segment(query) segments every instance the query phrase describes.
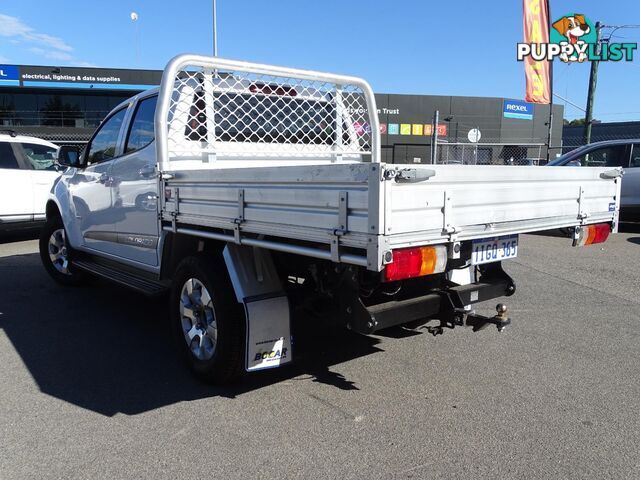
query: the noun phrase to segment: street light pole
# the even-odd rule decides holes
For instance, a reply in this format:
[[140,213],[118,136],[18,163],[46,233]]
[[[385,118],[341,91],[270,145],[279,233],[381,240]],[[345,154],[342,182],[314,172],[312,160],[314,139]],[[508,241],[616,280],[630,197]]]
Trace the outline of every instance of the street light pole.
[[[589,144],[591,141],[592,128],[594,99],[597,83],[597,79],[599,60],[591,60],[591,66],[589,84],[585,120],[585,125],[584,136],[585,144]],[[601,53],[601,34],[602,24],[597,21],[595,25],[596,29],[596,55],[599,57]]]
[[138,24],[139,16],[137,12],[130,12],[130,18],[134,26],[134,34],[135,38],[134,40],[135,44],[136,60],[136,67],[139,68],[140,66],[140,37]]
[[439,121],[439,109],[434,112],[433,126],[432,129],[432,137],[431,160],[431,164],[437,164],[438,135],[437,128]]
[[217,33],[217,4],[216,0],[213,0],[213,53],[214,57],[218,56]]

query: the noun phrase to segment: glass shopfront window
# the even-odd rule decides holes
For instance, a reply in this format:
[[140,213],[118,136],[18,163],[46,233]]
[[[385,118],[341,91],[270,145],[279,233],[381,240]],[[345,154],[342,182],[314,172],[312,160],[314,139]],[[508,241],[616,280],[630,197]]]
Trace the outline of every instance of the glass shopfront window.
[[0,90],[0,128],[10,128],[14,126],[41,126],[75,128],[96,128],[113,108],[135,94],[137,92],[87,92],[68,94],[63,91],[54,91],[40,90],[36,93],[8,92]]
[[39,125],[39,115],[36,95],[25,93],[19,93],[17,94],[13,94],[15,108],[14,119],[14,125],[21,126],[28,126]]

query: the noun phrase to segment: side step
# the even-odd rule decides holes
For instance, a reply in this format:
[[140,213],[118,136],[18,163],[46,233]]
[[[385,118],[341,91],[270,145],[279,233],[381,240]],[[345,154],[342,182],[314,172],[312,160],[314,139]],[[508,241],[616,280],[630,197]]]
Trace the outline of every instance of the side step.
[[86,272],[106,279],[150,296],[155,296],[164,293],[167,289],[166,285],[153,280],[143,278],[137,275],[119,270],[112,267],[101,264],[88,260],[74,260],[72,264],[75,267]]

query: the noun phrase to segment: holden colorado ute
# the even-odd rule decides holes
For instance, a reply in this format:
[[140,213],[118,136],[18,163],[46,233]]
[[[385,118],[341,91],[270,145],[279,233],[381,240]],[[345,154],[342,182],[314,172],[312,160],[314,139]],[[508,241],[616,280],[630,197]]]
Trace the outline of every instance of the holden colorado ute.
[[501,266],[518,255],[518,234],[573,226],[574,246],[602,242],[617,229],[621,170],[609,168],[542,168],[529,166],[397,165],[381,163],[379,125],[371,86],[359,78],[191,55],[180,55],[167,64],[159,89],[143,92],[115,108],[96,131],[82,154],[70,147],[62,147],[58,161],[67,167],[50,195],[39,248],[44,266],[53,279],[64,285],[82,285],[87,275],[100,276],[148,295],[168,293],[171,306],[170,317],[178,343],[193,372],[211,381],[226,382],[253,371],[280,366],[292,361],[290,317],[294,307],[303,304],[339,319],[351,330],[367,335],[392,326],[439,320],[435,333],[461,324],[477,330],[490,324],[502,329],[510,322],[503,304],[492,318],[470,310],[475,303],[514,294],[517,285]]

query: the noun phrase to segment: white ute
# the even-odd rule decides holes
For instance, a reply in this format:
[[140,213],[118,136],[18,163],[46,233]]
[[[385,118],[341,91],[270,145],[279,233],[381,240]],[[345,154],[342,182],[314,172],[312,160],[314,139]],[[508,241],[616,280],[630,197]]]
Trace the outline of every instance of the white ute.
[[532,166],[390,165],[380,162],[380,139],[374,96],[368,83],[358,78],[184,54],[173,59],[165,69],[160,89],[144,92],[115,108],[101,125],[82,154],[63,146],[59,161],[67,167],[47,204],[47,222],[40,241],[42,261],[49,274],[61,284],[81,284],[86,274],[98,275],[150,295],[168,292],[171,297],[171,322],[185,358],[196,373],[211,381],[226,382],[245,372],[280,366],[291,361],[290,311],[301,303],[342,321],[349,328],[365,335],[395,325],[415,325],[433,319],[441,320],[431,333],[466,324],[476,330],[492,324],[502,330],[510,321],[502,304],[493,318],[473,313],[472,304],[515,293],[515,283],[502,268],[502,261],[517,257],[519,233],[574,227],[574,246],[602,242],[617,229],[620,192],[620,170],[603,168],[541,168]]

